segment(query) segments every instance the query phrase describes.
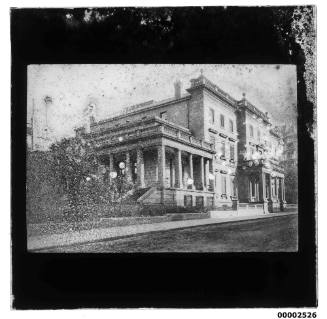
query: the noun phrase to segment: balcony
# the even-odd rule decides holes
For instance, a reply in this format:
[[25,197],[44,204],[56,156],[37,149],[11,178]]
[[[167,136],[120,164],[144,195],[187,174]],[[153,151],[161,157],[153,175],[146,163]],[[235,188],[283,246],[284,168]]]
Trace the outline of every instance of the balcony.
[[251,159],[247,160],[239,161],[239,165],[245,167],[264,167],[269,169],[278,170],[276,171],[284,172],[284,170],[281,166],[281,162],[274,158],[265,159],[261,158],[262,159]]
[[141,121],[122,126],[109,129],[95,133],[90,134],[89,137],[95,141],[97,148],[103,148],[126,143],[133,142],[140,139],[144,139],[156,137],[167,137],[191,146],[203,149],[214,154],[215,150],[214,145],[203,140],[195,138],[188,129],[162,119],[158,117],[154,117],[145,121]]

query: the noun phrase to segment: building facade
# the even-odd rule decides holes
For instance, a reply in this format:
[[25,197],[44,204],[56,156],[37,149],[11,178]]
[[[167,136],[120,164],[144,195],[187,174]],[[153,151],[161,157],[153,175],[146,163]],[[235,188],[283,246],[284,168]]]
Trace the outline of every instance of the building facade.
[[284,145],[284,149],[282,157],[281,164],[284,169],[286,190],[285,195],[286,201],[289,203],[296,204],[298,201],[298,153],[297,130],[297,126],[295,122],[291,122],[286,125],[284,125],[279,128],[283,139]]
[[140,192],[139,202],[145,204],[157,204],[187,206],[230,207],[239,203],[265,203],[270,211],[282,209],[285,202],[285,194],[283,170],[278,161],[278,153],[282,147],[281,138],[272,130],[268,114],[262,112],[243,97],[241,101],[236,100],[201,74],[198,78],[192,80],[189,88],[183,94],[180,81],[175,83],[175,97],[158,102],[150,101],[127,108],[108,119],[100,121],[92,121],[89,134],[82,128],[76,130],[77,135],[83,134],[96,142],[96,149],[102,164],[101,173],[119,171],[119,164],[123,161],[127,177],[135,182]]
[[284,144],[284,148],[282,158],[282,164],[285,165],[294,166],[296,167],[298,163],[298,155],[297,134],[297,130],[296,123],[290,123],[287,125],[281,125],[280,130]]

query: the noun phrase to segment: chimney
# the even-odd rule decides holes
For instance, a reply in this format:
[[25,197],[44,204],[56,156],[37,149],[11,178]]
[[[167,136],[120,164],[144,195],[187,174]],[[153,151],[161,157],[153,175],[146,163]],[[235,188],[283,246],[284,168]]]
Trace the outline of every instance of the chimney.
[[177,99],[181,98],[181,82],[182,81],[178,80],[174,83],[175,93],[175,99]]

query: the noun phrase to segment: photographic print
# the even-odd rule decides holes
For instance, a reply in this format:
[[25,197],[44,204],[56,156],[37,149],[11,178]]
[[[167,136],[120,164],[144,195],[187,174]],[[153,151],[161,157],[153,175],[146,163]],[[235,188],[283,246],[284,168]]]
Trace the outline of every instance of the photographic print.
[[28,65],[28,115],[29,120],[27,170],[27,217],[28,249],[41,252],[237,252],[256,251],[297,251],[297,181],[296,68],[291,65],[136,65],[125,64],[121,65]]

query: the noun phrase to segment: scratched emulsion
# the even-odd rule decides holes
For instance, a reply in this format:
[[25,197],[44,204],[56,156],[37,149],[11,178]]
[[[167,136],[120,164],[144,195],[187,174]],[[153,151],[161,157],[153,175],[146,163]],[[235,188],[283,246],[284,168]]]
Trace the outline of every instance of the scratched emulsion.
[[292,25],[292,30],[294,34],[296,42],[300,45],[304,53],[305,57],[305,70],[304,75],[306,86],[307,99],[315,105],[316,105],[316,96],[315,92],[316,78],[316,68],[315,64],[316,58],[316,47],[315,24],[315,14],[314,7],[297,7],[294,11]]
[[[307,129],[311,137],[315,140],[316,134],[316,41],[315,6],[297,6],[299,7],[278,8],[274,9],[275,17],[275,27],[279,36],[279,45],[287,49],[291,61],[296,61],[298,68],[298,75],[303,76],[307,101],[311,103],[313,108],[313,121],[307,120]],[[302,61],[302,56],[305,58]]]

